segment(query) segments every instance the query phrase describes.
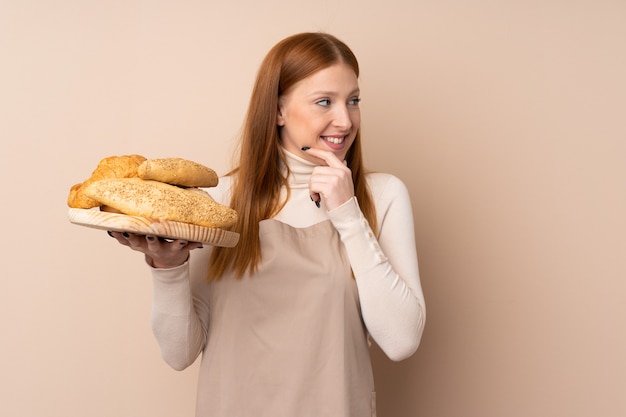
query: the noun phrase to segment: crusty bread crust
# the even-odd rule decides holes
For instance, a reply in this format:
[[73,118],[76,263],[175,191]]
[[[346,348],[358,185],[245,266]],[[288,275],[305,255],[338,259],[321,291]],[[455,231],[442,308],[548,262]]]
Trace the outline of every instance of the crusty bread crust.
[[109,206],[125,214],[147,218],[180,222],[215,228],[226,228],[231,226],[237,221],[237,214],[233,209],[215,202],[209,195],[192,191],[158,181],[146,180],[139,178],[111,178],[93,182],[82,190],[88,197],[98,201],[100,205]]
[[100,206],[99,202],[89,197],[83,193],[83,189],[90,184],[101,179],[112,178],[126,178],[137,177],[138,167],[147,159],[141,155],[131,154],[132,155],[110,156],[102,159],[89,178],[82,183],[78,183],[71,187],[67,202],[69,207],[87,209]]
[[147,180],[154,180],[169,184],[190,187],[215,187],[218,183],[218,176],[215,171],[201,164],[188,160],[180,158],[161,158],[157,159],[149,159],[143,162],[138,168],[138,177]]

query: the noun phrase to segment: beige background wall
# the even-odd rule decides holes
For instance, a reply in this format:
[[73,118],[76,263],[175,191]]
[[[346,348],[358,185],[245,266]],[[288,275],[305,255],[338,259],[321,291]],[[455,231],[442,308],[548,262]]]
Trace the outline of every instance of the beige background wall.
[[3,195],[0,213],[4,222],[0,269],[0,416],[180,417],[193,415],[196,367],[177,374],[162,362],[149,327],[151,287],[141,256],[118,246],[105,233],[68,224],[65,201],[69,186],[85,178],[103,156],[130,153],[191,158],[225,172],[257,67],[265,52],[280,38],[299,31],[322,30],[336,34],[353,47],[362,64],[364,135],[370,168],[398,174],[410,187],[416,221],[415,229],[429,319],[421,348],[410,360],[393,364],[374,351],[381,417],[466,417],[591,416],[616,417],[626,415],[626,255],[626,123],[626,4],[622,0],[330,1],[268,0],[264,1],[0,0],[0,173]]

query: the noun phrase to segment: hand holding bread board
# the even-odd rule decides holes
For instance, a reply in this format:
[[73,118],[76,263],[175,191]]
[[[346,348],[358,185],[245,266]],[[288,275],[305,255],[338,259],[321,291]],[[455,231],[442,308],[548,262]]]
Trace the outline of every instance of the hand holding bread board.
[[218,183],[218,176],[213,170],[195,162],[180,158],[147,159],[139,155],[125,155],[104,158],[88,179],[71,187],[68,200],[70,222],[76,224],[99,229],[155,236],[173,239],[182,239],[219,246],[232,247],[238,243],[239,234],[228,230],[237,220],[237,213],[232,209],[215,201],[203,188],[215,187]]

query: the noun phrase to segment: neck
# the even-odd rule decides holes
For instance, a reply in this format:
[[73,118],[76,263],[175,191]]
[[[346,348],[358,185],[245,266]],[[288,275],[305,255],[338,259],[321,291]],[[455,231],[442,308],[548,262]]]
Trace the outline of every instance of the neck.
[[288,151],[283,148],[290,174],[287,182],[292,185],[299,185],[303,184],[308,186],[309,179],[315,166],[315,164],[300,157]]

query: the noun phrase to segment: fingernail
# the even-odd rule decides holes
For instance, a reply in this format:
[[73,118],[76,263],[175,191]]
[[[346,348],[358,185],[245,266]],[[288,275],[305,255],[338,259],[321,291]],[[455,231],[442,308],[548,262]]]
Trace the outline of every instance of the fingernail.
[[310,147],[306,146],[301,148],[302,151],[306,151],[310,149]]
[[107,233],[109,236],[114,238],[114,236],[112,232],[113,231],[107,231]]
[[130,234],[126,232],[123,232],[122,235],[124,238],[129,238],[130,236]]

